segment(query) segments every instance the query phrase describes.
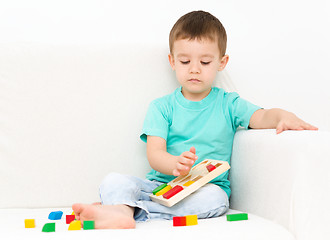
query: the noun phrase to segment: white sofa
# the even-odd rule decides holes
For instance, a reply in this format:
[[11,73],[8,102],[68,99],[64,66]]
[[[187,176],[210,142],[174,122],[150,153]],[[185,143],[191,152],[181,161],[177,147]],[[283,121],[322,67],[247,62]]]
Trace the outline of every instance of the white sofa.
[[[198,239],[201,235],[210,239],[295,239],[299,240],[316,239],[325,239],[330,236],[329,227],[330,177],[328,173],[330,156],[330,131],[289,131],[276,135],[275,130],[239,130],[235,136],[230,174],[232,185],[230,213],[241,211],[249,213],[249,221],[227,222],[225,216],[219,218],[200,220],[197,226],[173,228],[171,221],[152,221],[138,224],[135,230],[120,230],[68,231],[64,220],[57,221],[56,233],[41,233],[42,225],[47,222],[48,213],[53,210],[63,210],[65,215],[71,213],[70,205],[76,202],[92,203],[98,200],[98,185],[109,172],[118,172],[143,177],[149,169],[145,151],[145,144],[138,138],[149,102],[155,98],[171,92],[178,86],[167,61],[167,49],[162,47],[134,46],[91,46],[23,44],[1,44],[0,49],[0,134],[0,239],[68,239],[74,237],[84,238],[143,239],[165,238],[172,237]],[[35,229],[24,229],[24,220],[28,218],[35,218],[37,225]],[[218,79],[226,82],[225,75],[220,74]],[[163,231],[168,234],[159,234]]]

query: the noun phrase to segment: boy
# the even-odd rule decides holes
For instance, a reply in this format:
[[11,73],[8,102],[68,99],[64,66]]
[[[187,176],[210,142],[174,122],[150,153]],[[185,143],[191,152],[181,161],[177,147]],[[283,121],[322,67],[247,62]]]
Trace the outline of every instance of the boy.
[[112,173],[107,176],[100,187],[101,204],[88,205],[76,204],[72,206],[77,218],[83,220],[95,220],[95,228],[135,228],[135,221],[143,221],[156,218],[170,219],[174,216],[182,216],[196,214],[200,218],[206,218],[220,216],[229,209],[230,185],[227,172],[221,175],[183,200],[170,208],[151,201],[149,197],[153,189],[165,182],[169,182],[177,176],[188,174],[192,166],[207,158],[221,160],[230,162],[231,151],[235,132],[238,126],[261,129],[268,128],[276,128],[277,133],[287,130],[317,130],[317,128],[306,123],[291,113],[280,109],[265,110],[240,98],[237,93],[228,93],[221,89],[212,86],[217,72],[224,70],[229,58],[225,53],[226,49],[226,32],[219,20],[207,12],[195,11],[181,17],[173,27],[170,33],[170,52],[168,56],[171,67],[176,73],[176,77],[181,86],[171,94],[155,100],[151,103],[145,120],[141,139],[147,143],[147,155],[149,163],[153,170],[148,174],[146,180]]

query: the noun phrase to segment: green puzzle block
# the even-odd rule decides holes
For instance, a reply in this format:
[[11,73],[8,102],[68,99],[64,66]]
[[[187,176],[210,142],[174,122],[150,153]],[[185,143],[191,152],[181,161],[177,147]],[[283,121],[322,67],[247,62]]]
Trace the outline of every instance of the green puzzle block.
[[42,231],[43,232],[55,232],[55,223],[47,223],[43,226]]
[[154,195],[161,190],[167,186],[167,184],[165,183],[161,185],[154,189],[152,193],[154,194],[152,195]]
[[95,229],[95,222],[93,221],[84,221],[83,224],[83,229],[86,230],[90,230]]
[[248,220],[248,214],[246,213],[240,213],[238,214],[230,214],[226,215],[227,217],[227,221],[235,221]]

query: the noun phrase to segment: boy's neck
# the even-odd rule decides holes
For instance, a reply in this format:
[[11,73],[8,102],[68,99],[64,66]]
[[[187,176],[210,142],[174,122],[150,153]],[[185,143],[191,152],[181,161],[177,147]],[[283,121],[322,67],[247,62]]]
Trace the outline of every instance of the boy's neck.
[[194,93],[186,91],[183,87],[181,90],[182,95],[187,99],[187,100],[197,102],[202,100],[206,97],[208,96],[212,89],[212,88],[209,89],[200,93]]

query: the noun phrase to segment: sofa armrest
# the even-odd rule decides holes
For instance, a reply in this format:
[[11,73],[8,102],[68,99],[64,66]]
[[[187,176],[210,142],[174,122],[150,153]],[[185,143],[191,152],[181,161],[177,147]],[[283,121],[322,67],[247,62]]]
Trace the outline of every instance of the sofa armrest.
[[330,212],[330,175],[328,171],[330,167],[330,132],[322,131],[287,131],[277,135],[274,130],[239,130],[235,136],[231,164],[230,178],[232,186],[231,208],[256,214],[279,223],[294,233],[297,239],[320,239],[328,234],[329,218],[325,214]]

